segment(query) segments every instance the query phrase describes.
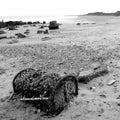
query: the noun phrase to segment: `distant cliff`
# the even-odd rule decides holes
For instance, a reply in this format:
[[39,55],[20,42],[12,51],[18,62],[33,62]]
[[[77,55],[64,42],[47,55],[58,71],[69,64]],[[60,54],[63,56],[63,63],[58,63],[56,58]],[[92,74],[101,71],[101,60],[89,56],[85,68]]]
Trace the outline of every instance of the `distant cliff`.
[[118,12],[110,13],[98,12],[89,13],[85,15],[89,15],[102,16],[120,16],[120,11],[116,11]]

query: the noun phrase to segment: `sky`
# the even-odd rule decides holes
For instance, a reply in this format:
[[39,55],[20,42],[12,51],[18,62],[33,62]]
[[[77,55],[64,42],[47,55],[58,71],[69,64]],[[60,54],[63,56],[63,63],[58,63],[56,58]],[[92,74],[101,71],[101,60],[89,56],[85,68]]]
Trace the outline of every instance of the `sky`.
[[57,16],[64,15],[76,15],[85,14],[91,12],[100,12],[98,11],[107,12],[115,12],[119,10],[120,10],[120,0],[1,0],[0,3],[0,16],[42,16],[59,15]]

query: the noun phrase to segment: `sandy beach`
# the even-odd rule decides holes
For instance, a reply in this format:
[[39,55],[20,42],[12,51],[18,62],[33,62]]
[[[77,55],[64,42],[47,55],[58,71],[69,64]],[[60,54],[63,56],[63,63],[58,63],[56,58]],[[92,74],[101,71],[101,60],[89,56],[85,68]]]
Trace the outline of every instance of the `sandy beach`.
[[[46,27],[40,29],[41,24],[36,24],[35,26],[27,25],[18,26],[16,30],[9,30],[5,28],[0,29],[6,32],[5,34],[0,34],[0,37],[4,36],[8,37],[4,39],[0,39],[0,120],[119,120],[120,118],[120,17],[106,16],[81,16],[81,18],[90,21],[85,25],[83,21],[80,25],[76,25],[76,23],[79,22],[79,19],[76,20],[77,22],[68,22],[61,23],[60,28],[55,30],[47,30],[50,32],[47,34],[42,33],[37,35],[38,30],[44,30],[49,29]],[[100,76],[92,80],[86,84],[79,83],[79,94],[74,100],[69,103],[68,107],[64,110],[58,115],[54,117],[50,118],[40,116],[44,114],[38,109],[29,104],[24,103],[19,101],[9,102],[9,98],[13,92],[12,81],[15,75],[20,71],[26,68],[30,67],[36,69],[43,69],[48,72],[53,72],[58,73],[63,75],[65,71],[67,74],[74,73],[78,73],[82,74],[83,71],[88,71],[93,69],[94,64],[98,64],[103,65],[108,67],[109,73],[103,76]],[[29,30],[29,34],[25,34],[27,36],[24,38],[18,38],[14,35],[17,33],[21,33],[24,34],[25,30]],[[115,82],[112,84],[108,84],[109,82],[114,80]]]

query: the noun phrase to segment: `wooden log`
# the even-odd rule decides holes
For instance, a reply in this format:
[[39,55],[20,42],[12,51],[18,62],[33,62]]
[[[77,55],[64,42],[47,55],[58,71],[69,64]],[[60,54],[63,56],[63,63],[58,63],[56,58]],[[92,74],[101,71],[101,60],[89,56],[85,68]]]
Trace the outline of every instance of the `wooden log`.
[[101,65],[103,66],[96,67],[95,69],[91,69],[86,71],[81,72],[79,76],[78,77],[78,82],[83,83],[87,83],[91,80],[97,77],[103,76],[104,75],[108,73],[109,71],[107,66]]

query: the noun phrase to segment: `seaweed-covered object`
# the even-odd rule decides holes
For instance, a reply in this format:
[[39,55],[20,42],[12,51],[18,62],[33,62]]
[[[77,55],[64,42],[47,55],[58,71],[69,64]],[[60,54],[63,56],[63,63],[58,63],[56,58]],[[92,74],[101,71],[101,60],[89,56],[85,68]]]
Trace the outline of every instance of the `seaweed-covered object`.
[[52,91],[54,88],[57,82],[60,78],[58,74],[54,73],[49,74],[45,74],[47,73],[39,69],[38,71],[37,69],[37,71],[31,68],[27,68],[27,69],[20,71],[15,77],[13,81],[13,88],[15,93],[19,94],[23,94],[23,96],[28,97],[40,97],[41,95],[45,96],[49,96]]
[[30,87],[30,93],[34,93],[32,94],[36,96],[33,97],[40,97],[40,95],[46,97],[50,97],[51,94],[55,87],[57,83],[60,79],[60,76],[57,74],[55,73],[45,74],[43,71],[42,75],[43,75],[40,80],[40,78],[34,78],[33,82]]
[[30,78],[35,72],[35,70],[31,68],[26,68],[28,69],[25,69],[21,71],[14,77],[13,81],[13,85],[14,93],[23,93],[25,89],[26,91],[27,88],[25,87],[28,87],[30,83],[28,82],[30,82]]

